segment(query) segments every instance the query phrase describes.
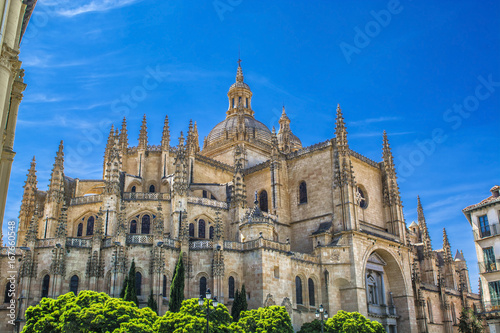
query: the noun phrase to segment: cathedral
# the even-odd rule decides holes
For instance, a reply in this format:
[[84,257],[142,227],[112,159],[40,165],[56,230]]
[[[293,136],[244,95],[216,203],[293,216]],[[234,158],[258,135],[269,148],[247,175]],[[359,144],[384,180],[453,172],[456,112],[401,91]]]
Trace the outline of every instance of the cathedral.
[[[256,119],[252,107],[252,91],[244,79],[242,68],[238,65],[236,79],[227,92],[228,108],[224,119],[213,128],[200,145],[196,123],[190,122],[185,137],[182,131],[174,143],[166,116],[160,145],[149,145],[146,116],[142,122],[137,146],[130,146],[125,118],[120,129],[111,128],[104,155],[102,179],[77,179],[65,174],[63,142],[58,147],[47,192],[38,188],[35,158],[29,168],[20,210],[17,243],[21,295],[18,319],[22,326],[27,306],[36,304],[43,298],[89,289],[118,296],[132,261],[137,266],[136,283],[140,302],[145,305],[151,291],[158,301],[160,315],[168,310],[169,290],[177,260],[182,252],[185,266],[185,298],[197,298],[210,289],[220,302],[231,308],[236,291],[244,285],[249,308],[276,305],[285,306],[296,329],[315,318],[315,312],[321,304],[331,316],[339,310],[356,311],[383,324],[388,332],[458,332],[458,319],[462,308],[477,305],[480,296],[471,293],[467,266],[461,251],[454,256],[444,229],[442,249],[433,250],[421,202],[418,197],[418,223],[405,224],[393,157],[386,132],[382,136],[382,161],[376,162],[350,149],[342,108],[337,107],[334,138],[306,147],[292,131],[291,122],[283,108],[278,130],[271,129]],[[0,287],[8,289],[7,258],[5,250],[0,257]]]

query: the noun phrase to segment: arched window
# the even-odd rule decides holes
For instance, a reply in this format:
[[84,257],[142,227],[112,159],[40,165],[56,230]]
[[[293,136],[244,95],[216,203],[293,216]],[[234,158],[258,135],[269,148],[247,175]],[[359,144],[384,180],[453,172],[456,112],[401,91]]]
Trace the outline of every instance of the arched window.
[[155,191],[155,186],[154,185],[150,185],[149,190],[150,193],[154,193]]
[[94,217],[92,216],[88,218],[87,222],[87,226],[86,235],[93,235],[94,231]]
[[240,96],[238,101],[238,105],[241,105],[242,103],[242,97]]
[[204,198],[208,198],[208,192],[205,190],[203,190],[202,193],[202,197]]
[[77,237],[81,237],[83,233],[83,223],[79,223],[77,229]]
[[50,280],[50,276],[49,275],[45,275],[43,279],[42,286],[42,291],[41,296],[42,298],[47,297],[48,297],[49,287]]
[[79,279],[77,275],[75,275],[71,277],[70,284],[70,292],[73,292],[76,296],[78,292],[78,289]]
[[357,198],[360,208],[364,208],[363,209],[367,208],[367,204],[368,206],[366,195],[363,190],[359,187],[358,186],[357,191],[358,191]]
[[303,304],[302,291],[302,282],[300,277],[298,276],[297,275],[295,280],[296,294],[296,303],[299,304]]
[[135,278],[136,294],[138,296],[140,296],[142,293],[142,274],[140,272],[136,272]]
[[195,235],[195,227],[193,223],[190,223],[189,226],[189,235],[190,237],[194,237]]
[[310,277],[308,280],[309,304],[311,306],[315,306],[315,293],[314,282]]
[[131,188],[131,192],[135,193],[136,191],[136,186],[134,186]]
[[232,106],[234,109],[235,105],[235,101],[233,97],[232,102]]
[[141,229],[141,233],[144,234],[149,234],[150,232],[150,216],[148,215],[144,215],[142,218]]
[[263,190],[262,190],[259,195],[259,204],[261,211],[266,212],[268,212],[268,200],[267,191]]
[[163,275],[163,281],[162,296],[165,297],[167,296],[167,279],[166,275]]
[[308,199],[307,198],[307,186],[305,181],[302,181],[299,186],[299,204],[307,203]]
[[229,291],[228,289],[229,293],[228,294],[230,299],[234,299],[235,295],[235,282],[234,277],[230,276],[229,279],[228,283]]
[[133,234],[137,233],[137,222],[136,220],[132,220],[130,224],[130,233]]
[[199,286],[200,296],[203,298],[207,297],[206,296],[207,285],[207,281],[205,277],[201,277],[200,279]]
[[212,239],[214,238],[214,228],[215,227],[211,226],[209,228],[209,238]]
[[245,108],[246,106],[248,109],[248,98],[246,98]]
[[205,238],[205,221],[202,219],[201,218],[198,222],[198,238]]
[[370,274],[367,277],[368,300],[369,305],[370,304],[379,304],[378,301],[378,293],[377,282],[375,278],[375,277]]
[[433,320],[432,308],[431,304],[430,299],[427,299],[427,306],[428,310],[429,322],[431,322],[432,324]]
[[[4,303],[10,303],[11,299],[12,299],[12,295],[8,295],[10,294],[11,281],[7,282],[5,289]],[[13,288],[11,289],[15,289],[14,285]]]

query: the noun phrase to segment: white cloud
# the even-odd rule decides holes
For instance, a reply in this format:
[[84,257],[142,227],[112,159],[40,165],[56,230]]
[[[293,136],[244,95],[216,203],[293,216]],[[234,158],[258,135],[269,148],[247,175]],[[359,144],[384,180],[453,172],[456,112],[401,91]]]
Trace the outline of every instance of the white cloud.
[[95,0],[75,8],[65,8],[59,9],[55,12],[61,16],[70,17],[76,16],[78,15],[93,12],[102,12],[131,5],[142,0]]
[[381,116],[383,117],[374,118],[370,118],[358,121],[349,121],[348,124],[351,125],[357,126],[360,125],[365,125],[373,123],[377,123],[391,121],[395,121],[401,119],[400,117],[385,117]]

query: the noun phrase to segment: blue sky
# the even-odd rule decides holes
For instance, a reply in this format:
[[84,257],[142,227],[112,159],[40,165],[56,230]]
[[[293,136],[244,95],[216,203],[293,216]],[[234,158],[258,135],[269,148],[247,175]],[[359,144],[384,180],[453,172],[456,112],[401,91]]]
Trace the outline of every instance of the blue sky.
[[453,250],[463,249],[471,274],[471,286],[477,291],[477,262],[471,229],[460,209],[490,196],[489,189],[500,182],[500,116],[500,37],[499,33],[500,5],[497,1],[343,1],[271,1],[225,0],[208,1],[64,0],[39,0],[22,43],[20,58],[26,71],[25,81],[28,85],[19,113],[15,145],[16,151],[4,220],[17,220],[24,182],[31,157],[36,154],[39,189],[46,189],[59,140],[65,141],[65,172],[70,178],[102,178],[102,158],[110,124],[120,125],[122,117],[127,115],[130,145],[136,145],[142,115],[147,113],[150,144],[159,144],[164,116],[169,114],[173,143],[181,130],[186,131],[190,119],[197,121],[201,140],[226,115],[228,87],[234,82],[239,49],[245,78],[253,92],[253,107],[257,118],[269,127],[277,126],[282,104],[286,105],[292,129],[305,146],[333,138],[336,104],[340,103],[346,118],[350,148],[376,161],[381,161],[382,131],[386,129],[394,153],[407,224],[416,219],[416,197],[420,194],[435,249],[442,247],[442,228],[446,226]]

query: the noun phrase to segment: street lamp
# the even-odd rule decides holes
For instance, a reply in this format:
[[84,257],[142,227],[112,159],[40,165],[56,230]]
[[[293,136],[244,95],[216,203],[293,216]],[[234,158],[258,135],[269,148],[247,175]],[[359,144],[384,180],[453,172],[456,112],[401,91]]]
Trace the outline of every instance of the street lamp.
[[[210,300],[212,295],[211,294],[210,289],[207,289],[206,294],[207,303],[206,314],[206,318],[207,322],[206,327],[206,333],[209,333],[209,324],[210,304]],[[204,300],[203,295],[200,295],[199,301],[199,305],[202,309],[204,302]],[[215,298],[211,301],[215,309],[218,305],[217,297],[213,297]]]
[[118,252],[118,247],[122,246],[121,245],[121,243],[117,241],[114,242],[115,246],[115,255],[114,266],[114,270],[113,289],[113,296],[115,299],[116,295],[116,278],[117,270]]
[[318,311],[317,309],[315,313],[316,318],[320,319],[321,321],[321,332],[323,333],[324,331],[324,322],[327,318],[328,320],[328,312],[324,310],[323,305],[321,304]]

